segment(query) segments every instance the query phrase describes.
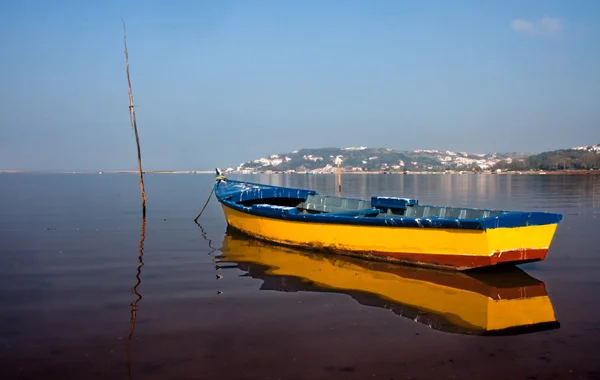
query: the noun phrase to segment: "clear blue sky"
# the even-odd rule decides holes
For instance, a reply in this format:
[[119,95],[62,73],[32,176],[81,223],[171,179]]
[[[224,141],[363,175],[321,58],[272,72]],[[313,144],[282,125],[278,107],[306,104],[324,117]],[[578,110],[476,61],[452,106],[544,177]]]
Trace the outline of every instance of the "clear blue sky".
[[476,151],[516,151],[535,152],[600,142],[600,0],[534,1],[400,1],[305,0],[299,1],[61,1],[5,0],[0,3],[0,169],[83,170],[136,169],[135,141],[129,122],[121,16],[127,24],[130,67],[145,169],[209,169],[234,165],[242,161],[301,148],[363,146],[402,149],[442,149]]

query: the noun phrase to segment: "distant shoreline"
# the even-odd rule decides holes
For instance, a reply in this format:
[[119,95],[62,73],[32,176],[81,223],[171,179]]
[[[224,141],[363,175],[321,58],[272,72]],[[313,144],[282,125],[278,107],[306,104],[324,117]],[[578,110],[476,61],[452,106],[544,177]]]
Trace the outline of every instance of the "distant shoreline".
[[[413,171],[405,173],[401,172],[369,171],[370,172],[342,171],[342,175],[444,175],[448,174],[471,175],[600,175],[600,170],[557,170],[555,171],[519,171],[489,172],[453,171],[442,172],[426,171],[421,172]],[[74,171],[70,172],[62,171],[38,171],[16,170],[0,170],[0,174],[85,174],[89,175],[118,174],[133,174],[137,175],[138,171],[129,171],[125,170],[115,171]],[[336,171],[320,173],[320,172],[275,172],[267,172],[240,173],[226,173],[224,174],[247,175],[323,175],[337,174]],[[194,171],[144,171],[145,175],[156,174],[215,174],[215,170],[198,170]]]

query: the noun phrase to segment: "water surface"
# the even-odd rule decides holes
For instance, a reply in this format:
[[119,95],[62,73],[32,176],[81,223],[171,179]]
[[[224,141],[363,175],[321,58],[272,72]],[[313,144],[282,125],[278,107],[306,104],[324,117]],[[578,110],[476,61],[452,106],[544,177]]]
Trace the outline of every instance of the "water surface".
[[[236,379],[495,378],[599,378],[600,300],[600,178],[596,176],[471,175],[344,175],[343,195],[365,197],[376,195],[415,197],[423,203],[521,210],[525,209],[561,212],[564,216],[545,262],[522,265],[512,282],[494,277],[466,278],[405,268],[401,270],[266,245],[229,232],[217,202],[213,198],[196,226],[193,220],[209,195],[214,177],[210,175],[147,175],[148,216],[143,229],[136,175],[51,175],[5,174],[0,175],[0,367],[4,378],[19,379],[169,378],[178,379],[231,378]],[[499,336],[484,333],[492,323],[508,323],[508,313],[499,311],[505,299],[532,301],[511,306],[517,322],[550,315],[535,300],[547,299],[556,322]],[[231,177],[284,186],[304,187],[335,195],[335,175],[258,175]],[[514,312],[531,306],[532,313]],[[383,293],[382,281],[391,286]]]

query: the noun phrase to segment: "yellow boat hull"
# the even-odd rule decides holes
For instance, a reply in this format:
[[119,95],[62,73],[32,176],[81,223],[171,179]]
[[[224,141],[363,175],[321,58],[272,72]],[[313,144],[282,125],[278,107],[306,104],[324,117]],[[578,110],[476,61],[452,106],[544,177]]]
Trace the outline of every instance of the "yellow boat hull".
[[239,211],[222,204],[224,215],[229,225],[251,236],[276,243],[292,246],[326,250],[332,252],[374,259],[456,270],[463,270],[506,263],[516,264],[544,260],[558,224],[551,224],[476,230],[449,228],[390,228],[383,226],[370,226],[328,223],[302,222],[259,216]]

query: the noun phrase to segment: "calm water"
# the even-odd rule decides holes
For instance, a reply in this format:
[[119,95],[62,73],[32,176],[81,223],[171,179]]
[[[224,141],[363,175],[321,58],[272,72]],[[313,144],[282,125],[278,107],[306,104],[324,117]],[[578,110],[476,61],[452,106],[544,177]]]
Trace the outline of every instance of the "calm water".
[[[344,176],[344,196],[390,195],[416,197],[423,203],[555,211],[565,215],[545,262],[522,265],[513,284],[493,278],[461,278],[407,269],[391,268],[264,245],[227,231],[220,208],[213,197],[197,225],[192,221],[205,202],[214,180],[212,175],[147,175],[148,214],[140,251],[142,225],[137,177],[133,175],[44,175],[0,174],[0,371],[3,379],[214,379],[360,379],[451,378],[492,379],[600,378],[600,176],[352,175]],[[502,320],[490,307],[468,301],[482,299],[476,288],[497,302],[501,295],[521,292],[525,301],[537,291],[547,295],[559,325],[508,336],[482,336],[471,316]],[[306,187],[334,195],[336,176],[256,176],[234,177],[277,185]],[[366,288],[389,281],[388,294],[376,294],[383,287]],[[412,298],[417,306],[400,302]],[[448,295],[457,296],[450,304]]]

